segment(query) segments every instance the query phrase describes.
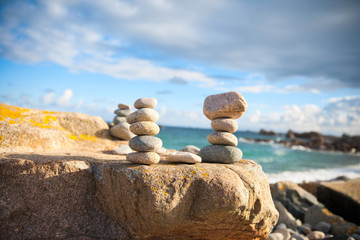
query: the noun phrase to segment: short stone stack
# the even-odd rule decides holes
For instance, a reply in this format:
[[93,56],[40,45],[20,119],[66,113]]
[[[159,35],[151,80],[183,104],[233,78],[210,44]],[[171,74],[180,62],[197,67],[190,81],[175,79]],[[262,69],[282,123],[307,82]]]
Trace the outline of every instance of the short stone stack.
[[126,117],[127,123],[130,124],[130,131],[137,136],[133,137],[129,142],[129,145],[132,150],[137,151],[127,154],[126,159],[132,163],[143,164],[157,164],[160,160],[160,156],[155,152],[162,147],[162,142],[160,138],[155,137],[160,131],[160,129],[156,122],[159,118],[159,114],[153,108],[157,105],[157,100],[154,98],[141,98],[135,101],[134,106],[138,110],[130,114]]
[[230,163],[235,163],[240,161],[243,155],[242,151],[236,147],[238,144],[238,138],[233,134],[238,128],[238,124],[234,119],[240,118],[246,110],[247,104],[245,100],[241,94],[237,92],[228,92],[220,94],[211,95],[206,98],[204,102],[203,111],[206,117],[211,120],[211,127],[215,132],[208,135],[207,140],[211,145],[206,146],[200,150],[199,154],[201,157],[203,162]]
[[116,115],[113,120],[113,122],[114,126],[110,129],[110,135],[117,138],[125,140],[129,140],[133,137],[136,136],[129,130],[130,125],[126,122],[126,118],[131,112],[131,106],[130,106],[126,104],[120,104],[122,103],[118,104],[118,108],[114,112]]

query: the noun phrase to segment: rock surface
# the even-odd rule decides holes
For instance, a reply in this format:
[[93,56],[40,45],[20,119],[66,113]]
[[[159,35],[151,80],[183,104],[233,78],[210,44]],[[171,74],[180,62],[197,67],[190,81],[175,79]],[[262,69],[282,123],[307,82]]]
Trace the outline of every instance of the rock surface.
[[241,94],[237,92],[228,92],[226,93],[218,94],[209,96],[205,99],[203,108],[203,112],[206,117],[211,120],[218,118],[229,118],[236,119],[242,116],[246,110],[247,104],[245,100]]
[[111,137],[109,134],[109,128],[106,122],[101,118],[79,113],[56,112],[22,108],[0,103],[0,152],[48,152],[71,151],[79,149],[104,150],[108,150],[113,149],[119,145],[122,141],[111,141]]
[[319,203],[316,198],[316,197],[306,191],[295,183],[291,182],[287,182],[279,182],[271,186],[271,191],[274,201],[280,201],[291,214],[296,218],[304,221],[305,214],[310,207]]
[[230,146],[216,145],[209,145],[204,147],[200,150],[199,155],[202,159],[203,162],[222,163],[234,163],[239,162],[242,158],[243,155],[241,150],[238,148]]
[[332,213],[327,209],[323,206],[319,205],[315,205],[308,209],[308,210],[305,215],[305,222],[312,224],[313,226],[317,224],[322,221],[330,224],[331,228],[329,232],[336,235],[347,234],[352,234],[356,232],[357,226],[354,224],[346,221],[341,217]]
[[278,216],[271,199],[267,179],[260,166],[249,160],[245,160],[239,163],[230,165],[218,164],[208,164],[204,163],[191,165],[183,164],[178,165],[166,164],[158,164],[149,166],[124,164],[98,164],[94,167],[96,174],[96,181],[99,192],[99,200],[106,213],[127,229],[133,237],[157,239],[170,239],[176,235],[175,239],[265,239],[276,222]]
[[75,153],[41,154],[0,154],[0,217],[0,235],[6,239],[145,239],[265,239],[277,221],[278,214],[272,201],[266,176],[259,165],[249,159],[232,165],[200,163],[192,165],[182,164],[178,165],[162,163],[154,165],[137,165],[126,162],[124,156],[84,152]]
[[316,196],[320,202],[324,204],[329,210],[336,214],[340,214],[347,220],[355,223],[360,225],[360,178],[355,179],[335,181],[332,181],[316,183],[314,187],[316,188],[315,192]]
[[[73,154],[32,154],[24,153],[0,154],[0,239],[105,239],[125,239],[129,236],[122,227],[104,213],[96,198],[96,187],[90,164],[86,160],[92,160],[94,155],[100,155],[95,153],[90,156],[82,156],[77,152]],[[117,157],[115,155],[107,155]]]

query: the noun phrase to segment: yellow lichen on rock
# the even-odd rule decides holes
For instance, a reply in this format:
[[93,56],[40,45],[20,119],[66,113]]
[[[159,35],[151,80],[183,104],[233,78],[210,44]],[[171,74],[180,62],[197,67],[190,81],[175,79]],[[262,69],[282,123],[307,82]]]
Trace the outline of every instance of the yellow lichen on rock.
[[5,152],[24,151],[43,151],[47,152],[58,151],[66,151],[78,149],[90,149],[94,150],[99,149],[105,150],[112,149],[119,144],[109,138],[109,128],[107,124],[101,117],[91,116],[79,113],[56,112],[22,108],[0,103],[0,135],[2,136],[0,144],[0,150]]

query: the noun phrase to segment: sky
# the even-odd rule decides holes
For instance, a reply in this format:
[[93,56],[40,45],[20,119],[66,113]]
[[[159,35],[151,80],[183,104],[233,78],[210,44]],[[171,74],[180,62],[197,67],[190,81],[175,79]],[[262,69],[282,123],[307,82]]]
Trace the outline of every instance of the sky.
[[155,97],[158,101],[156,108],[160,115],[159,125],[210,128],[210,121],[203,115],[202,108],[206,96],[231,91],[241,92],[248,104],[247,112],[238,120],[239,130],[257,131],[262,128],[284,133],[289,129],[296,131],[317,131],[329,135],[360,134],[360,0],[279,1],[197,0],[168,1],[162,0],[137,0],[133,1],[111,0],[94,1],[86,0],[0,0],[0,102],[22,107],[57,111],[80,112],[103,117],[107,121],[111,121],[118,103],[133,104],[139,97]]

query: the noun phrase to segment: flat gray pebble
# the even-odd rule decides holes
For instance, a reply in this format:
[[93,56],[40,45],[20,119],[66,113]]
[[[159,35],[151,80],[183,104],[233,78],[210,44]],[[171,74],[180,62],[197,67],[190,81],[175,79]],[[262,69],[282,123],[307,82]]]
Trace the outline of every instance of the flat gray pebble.
[[230,146],[216,145],[209,145],[204,147],[200,150],[199,155],[201,157],[203,162],[218,163],[234,163],[239,162],[242,158],[243,154],[241,150],[238,148]]

